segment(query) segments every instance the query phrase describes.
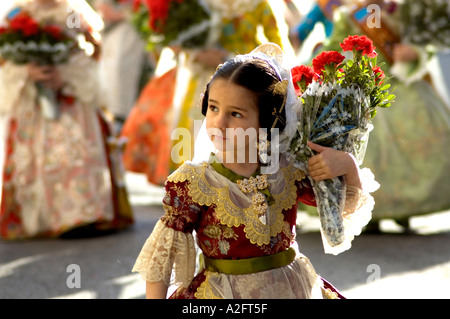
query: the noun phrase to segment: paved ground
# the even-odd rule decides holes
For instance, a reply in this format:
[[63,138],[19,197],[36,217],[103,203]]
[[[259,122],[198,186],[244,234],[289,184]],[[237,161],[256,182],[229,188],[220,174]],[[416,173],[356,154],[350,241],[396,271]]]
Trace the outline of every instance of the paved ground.
[[[147,184],[143,176],[129,173],[127,178],[137,223],[128,230],[115,234],[94,238],[64,240],[60,239],[27,241],[21,242],[0,242],[0,298],[86,298],[113,299],[144,298],[144,283],[138,275],[130,272],[141,246],[163,212],[159,204],[163,190]],[[337,256],[325,255],[322,250],[320,236],[317,230],[318,220],[300,213],[302,228],[298,237],[303,253],[309,257],[318,272],[341,289],[346,296],[352,298],[449,298],[448,286],[450,282],[450,211],[438,214],[412,219],[412,225],[417,234],[402,234],[392,221],[384,221],[382,226],[386,233],[379,235],[364,234],[355,240],[352,250]],[[73,276],[79,272],[79,281]]]

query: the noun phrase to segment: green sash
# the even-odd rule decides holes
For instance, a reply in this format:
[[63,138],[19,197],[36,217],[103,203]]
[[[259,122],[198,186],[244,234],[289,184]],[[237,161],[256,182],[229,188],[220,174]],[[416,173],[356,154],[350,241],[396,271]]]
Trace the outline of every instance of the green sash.
[[203,255],[204,268],[209,271],[222,273],[230,275],[241,275],[254,273],[268,270],[282,267],[292,263],[295,259],[296,253],[294,248],[291,247],[284,251],[276,254],[266,256],[235,260],[231,259],[217,259],[208,257]]

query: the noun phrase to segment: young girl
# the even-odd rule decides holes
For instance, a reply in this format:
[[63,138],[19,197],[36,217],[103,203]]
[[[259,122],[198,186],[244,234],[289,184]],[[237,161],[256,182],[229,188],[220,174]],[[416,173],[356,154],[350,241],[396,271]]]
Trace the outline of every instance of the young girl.
[[[165,185],[166,195],[163,200],[165,214],[157,223],[153,232],[145,244],[132,271],[139,271],[147,283],[147,298],[166,298],[168,286],[172,283],[180,285],[170,298],[231,298],[246,299],[269,298],[321,298],[325,296],[339,296],[314,270],[308,259],[299,252],[296,242],[296,221],[298,201],[315,206],[314,194],[304,172],[295,167],[288,159],[285,148],[296,125],[296,116],[299,106],[290,77],[290,70],[282,67],[282,51],[276,45],[266,44],[247,55],[239,56],[227,62],[219,68],[206,88],[202,103],[202,112],[206,117],[206,130],[216,152],[200,163],[186,162],[168,178]],[[364,211],[370,213],[371,208],[370,195],[363,192],[358,168],[353,157],[349,154],[310,143],[310,147],[319,153],[309,160],[309,175],[317,181],[343,175],[347,183],[347,199],[344,217],[350,220],[352,215]],[[240,136],[239,132],[259,131],[266,127],[267,139],[274,143],[276,130],[280,131],[278,148],[271,147],[271,157],[277,156],[278,169],[270,174],[263,174],[266,165],[250,156],[255,145],[251,135]],[[197,243],[202,252],[200,269],[194,277],[196,258],[193,231],[196,231]],[[280,150],[279,156],[272,150]]]

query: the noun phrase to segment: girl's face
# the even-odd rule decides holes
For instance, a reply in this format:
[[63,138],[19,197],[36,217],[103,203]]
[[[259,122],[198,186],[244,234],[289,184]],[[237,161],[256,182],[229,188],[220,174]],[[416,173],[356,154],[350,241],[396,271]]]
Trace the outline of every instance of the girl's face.
[[208,108],[206,114],[206,127],[210,138],[216,148],[221,152],[232,152],[239,157],[239,152],[247,152],[243,155],[250,153],[250,148],[254,148],[257,137],[259,127],[259,112],[254,93],[246,88],[235,84],[225,79],[220,78],[211,82],[209,90]]

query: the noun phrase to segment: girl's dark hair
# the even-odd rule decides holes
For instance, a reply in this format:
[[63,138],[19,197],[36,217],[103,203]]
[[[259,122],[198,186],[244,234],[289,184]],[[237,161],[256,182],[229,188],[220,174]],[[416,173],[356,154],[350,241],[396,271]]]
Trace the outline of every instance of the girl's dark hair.
[[232,83],[242,86],[255,93],[256,101],[259,111],[259,123],[261,128],[266,128],[269,141],[270,139],[270,130],[275,122],[276,116],[272,113],[279,113],[278,118],[274,127],[279,129],[279,133],[284,129],[286,121],[284,112],[279,112],[284,102],[285,97],[283,94],[274,92],[274,87],[280,80],[279,76],[268,62],[258,58],[252,57],[240,57],[228,61],[218,69],[206,87],[202,101],[202,113],[205,117],[208,109],[209,91],[211,83],[217,79],[223,79],[228,80]]

